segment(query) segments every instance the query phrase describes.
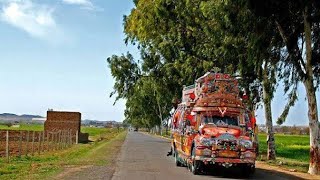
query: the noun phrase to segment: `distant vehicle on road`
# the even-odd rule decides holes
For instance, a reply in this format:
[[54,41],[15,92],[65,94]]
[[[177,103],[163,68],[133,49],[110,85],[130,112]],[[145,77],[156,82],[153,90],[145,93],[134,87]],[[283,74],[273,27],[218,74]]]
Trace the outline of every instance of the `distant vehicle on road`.
[[233,167],[240,168],[246,176],[254,173],[258,146],[256,121],[253,113],[249,111],[244,102],[247,96],[239,92],[238,82],[235,78],[228,74],[209,72],[195,81],[195,85],[183,88],[182,101],[178,106],[173,116],[172,123],[172,148],[176,166],[187,166],[193,174],[198,174],[208,167],[213,170],[217,167],[221,167],[228,168]]
[[134,128],[134,131],[137,132],[138,130],[138,128]]

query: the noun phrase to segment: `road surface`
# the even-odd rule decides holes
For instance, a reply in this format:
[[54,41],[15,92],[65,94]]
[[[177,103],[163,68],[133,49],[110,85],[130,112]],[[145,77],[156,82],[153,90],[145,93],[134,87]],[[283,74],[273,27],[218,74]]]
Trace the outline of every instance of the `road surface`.
[[[174,163],[174,158],[171,156],[167,157],[166,155],[170,148],[170,144],[167,140],[138,132],[129,132],[117,160],[115,172],[113,175],[112,180],[181,180],[193,180],[216,179],[221,179],[225,180],[230,179],[238,179],[241,177],[239,172],[235,172],[229,171],[220,173],[217,175],[194,175],[188,171],[186,167],[176,167]],[[257,168],[255,174],[249,179],[270,179],[274,180],[289,179],[299,179],[298,177],[291,175]]]

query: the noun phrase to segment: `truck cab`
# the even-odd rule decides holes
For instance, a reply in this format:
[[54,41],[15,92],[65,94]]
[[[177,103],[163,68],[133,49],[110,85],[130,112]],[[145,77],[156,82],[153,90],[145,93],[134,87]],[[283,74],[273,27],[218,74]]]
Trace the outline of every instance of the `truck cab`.
[[184,87],[182,95],[182,101],[178,106],[173,116],[172,123],[172,147],[176,165],[181,166],[185,165],[195,174],[200,174],[207,165],[213,169],[218,166],[225,168],[235,167],[242,168],[242,171],[248,175],[254,172],[257,152],[258,147],[257,134],[254,130],[256,125],[254,114],[247,109],[240,94],[237,80],[228,74],[208,72],[196,81],[193,86]]

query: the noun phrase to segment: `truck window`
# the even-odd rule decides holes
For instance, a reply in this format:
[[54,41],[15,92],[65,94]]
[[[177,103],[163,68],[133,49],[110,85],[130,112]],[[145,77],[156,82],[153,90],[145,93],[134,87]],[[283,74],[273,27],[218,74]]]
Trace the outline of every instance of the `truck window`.
[[201,124],[212,124],[218,126],[226,126],[228,125],[239,126],[238,119],[237,117],[226,116],[222,117],[216,116],[202,116],[202,120]]

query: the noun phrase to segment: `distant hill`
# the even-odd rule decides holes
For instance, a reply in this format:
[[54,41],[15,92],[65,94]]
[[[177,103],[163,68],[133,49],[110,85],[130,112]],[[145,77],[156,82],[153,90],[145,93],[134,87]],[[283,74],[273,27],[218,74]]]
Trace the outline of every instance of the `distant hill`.
[[31,118],[43,118],[42,116],[36,115],[27,115],[29,114],[18,115],[10,113],[2,113],[4,114],[0,114],[0,120],[9,121],[29,121],[33,119]]

